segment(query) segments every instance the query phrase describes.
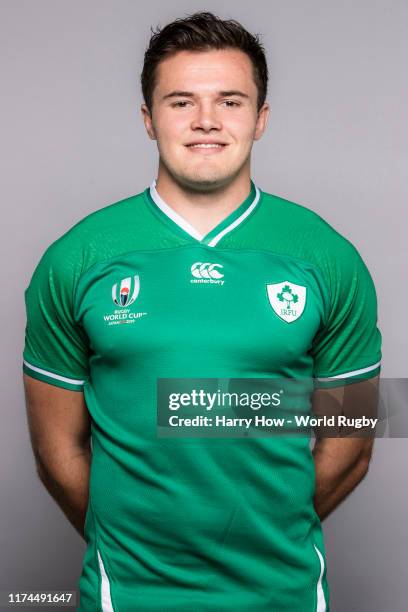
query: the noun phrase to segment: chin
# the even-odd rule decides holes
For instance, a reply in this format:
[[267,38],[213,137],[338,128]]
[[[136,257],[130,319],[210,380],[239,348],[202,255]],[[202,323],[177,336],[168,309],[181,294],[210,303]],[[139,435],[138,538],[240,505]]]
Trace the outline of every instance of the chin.
[[227,183],[235,176],[236,173],[223,171],[224,172],[216,171],[208,171],[209,170],[202,172],[193,170],[187,173],[183,173],[179,177],[183,183],[191,188],[209,189],[218,187]]
[[185,186],[193,190],[202,191],[210,191],[215,189],[228,182],[228,177],[222,177],[218,176],[214,177],[202,176],[191,176],[187,177],[183,177],[182,181]]

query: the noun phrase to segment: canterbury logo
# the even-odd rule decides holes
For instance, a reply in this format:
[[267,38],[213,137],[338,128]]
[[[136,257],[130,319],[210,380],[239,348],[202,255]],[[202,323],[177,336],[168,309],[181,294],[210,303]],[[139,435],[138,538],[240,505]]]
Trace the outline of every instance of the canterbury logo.
[[191,270],[192,275],[197,278],[207,278],[219,279],[225,276],[215,268],[222,268],[223,266],[219,264],[212,264],[207,262],[205,263],[197,262],[192,265]]
[[223,279],[224,275],[220,270],[224,267],[220,264],[207,262],[195,262],[191,267],[191,273],[195,278],[190,280],[193,283],[216,284],[222,284],[224,283]]

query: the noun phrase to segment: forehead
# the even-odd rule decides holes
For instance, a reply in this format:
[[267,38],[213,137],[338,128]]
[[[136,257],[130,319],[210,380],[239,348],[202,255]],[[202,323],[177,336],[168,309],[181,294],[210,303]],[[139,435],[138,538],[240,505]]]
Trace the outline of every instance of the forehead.
[[200,92],[220,90],[243,90],[250,95],[256,95],[256,85],[254,79],[252,62],[246,53],[235,49],[224,49],[220,50],[198,51],[180,51],[166,58],[159,63],[156,74],[156,89],[158,94],[162,95],[171,90],[182,90],[196,92]]

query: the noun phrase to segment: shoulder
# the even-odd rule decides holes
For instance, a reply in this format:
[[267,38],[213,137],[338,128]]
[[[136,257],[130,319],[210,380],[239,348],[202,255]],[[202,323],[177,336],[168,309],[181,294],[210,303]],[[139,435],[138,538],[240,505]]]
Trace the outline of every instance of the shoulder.
[[342,262],[349,266],[352,262],[356,263],[361,261],[361,257],[355,245],[321,216],[310,208],[296,202],[262,191],[262,204],[259,222],[266,228],[273,232],[273,239],[280,249],[289,251],[295,256],[309,260],[319,265],[329,265],[329,263]]
[[106,237],[111,233],[116,233],[120,228],[124,229],[130,223],[136,223],[139,216],[143,209],[143,191],[141,193],[122,199],[91,212],[76,223],[50,246],[57,245],[68,246],[70,242],[77,243],[83,241],[89,242],[93,236],[100,238]]
[[81,219],[49,245],[42,256],[37,268],[55,269],[59,274],[66,275],[71,273],[80,274],[110,247],[114,242],[115,245],[132,233],[133,229],[140,226],[140,218],[145,210],[143,203],[143,192],[137,194],[110,204],[90,213]]

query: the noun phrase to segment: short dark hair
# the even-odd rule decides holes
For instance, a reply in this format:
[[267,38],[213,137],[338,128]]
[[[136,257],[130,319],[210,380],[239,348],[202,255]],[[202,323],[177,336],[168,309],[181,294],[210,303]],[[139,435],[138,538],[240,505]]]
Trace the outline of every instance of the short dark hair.
[[152,35],[144,55],[144,63],[141,75],[141,83],[144,100],[148,108],[152,110],[152,96],[156,81],[156,69],[160,62],[166,58],[182,50],[201,51],[216,49],[238,49],[247,54],[252,62],[254,79],[258,90],[257,106],[259,110],[265,102],[267,91],[268,71],[264,48],[258,36],[251,34],[238,22],[234,20],[223,20],[209,12],[198,12],[183,18],[179,18],[161,28],[152,29]]

